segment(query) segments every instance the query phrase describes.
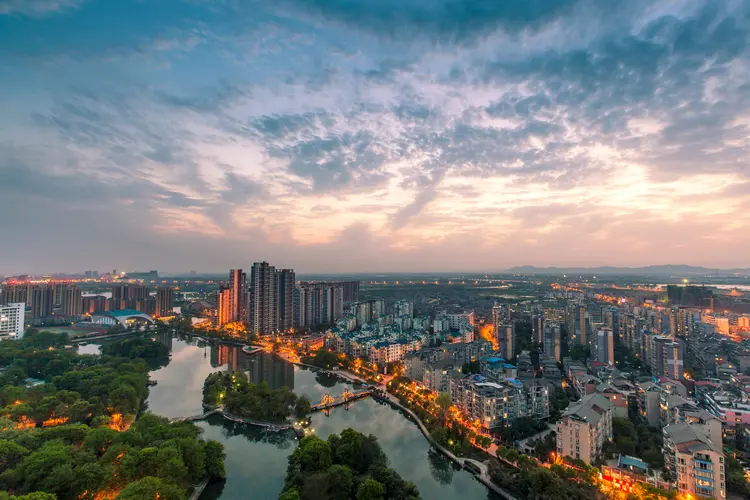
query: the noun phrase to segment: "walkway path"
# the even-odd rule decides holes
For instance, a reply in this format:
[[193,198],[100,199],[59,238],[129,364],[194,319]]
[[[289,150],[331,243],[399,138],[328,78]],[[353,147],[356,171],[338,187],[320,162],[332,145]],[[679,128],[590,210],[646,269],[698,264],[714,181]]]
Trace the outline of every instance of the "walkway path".
[[203,420],[212,415],[217,414],[228,420],[239,423],[256,426],[263,427],[267,430],[278,432],[278,431],[293,430],[293,426],[290,424],[282,424],[257,420],[236,416],[225,412],[221,406],[201,414],[184,417],[177,417],[169,419],[171,422],[188,421],[196,421]]
[[385,395],[374,392],[373,397],[383,401],[401,410],[411,417],[425,437],[433,447],[459,465],[465,468],[467,462],[475,465],[479,468],[480,474],[476,478],[491,490],[507,500],[519,500],[510,493],[496,485],[491,479],[487,465],[472,459],[458,457],[433,439],[426,427],[416,414],[411,410],[405,407],[393,396],[386,393]]

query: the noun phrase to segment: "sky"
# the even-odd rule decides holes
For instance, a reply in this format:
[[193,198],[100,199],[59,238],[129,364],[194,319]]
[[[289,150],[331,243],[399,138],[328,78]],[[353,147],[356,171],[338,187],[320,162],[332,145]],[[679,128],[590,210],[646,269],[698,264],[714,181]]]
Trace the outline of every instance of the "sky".
[[496,271],[516,265],[569,266],[687,264],[715,267],[750,267],[750,1],[739,0],[0,0],[0,274],[119,270],[218,271],[262,260],[303,272]]

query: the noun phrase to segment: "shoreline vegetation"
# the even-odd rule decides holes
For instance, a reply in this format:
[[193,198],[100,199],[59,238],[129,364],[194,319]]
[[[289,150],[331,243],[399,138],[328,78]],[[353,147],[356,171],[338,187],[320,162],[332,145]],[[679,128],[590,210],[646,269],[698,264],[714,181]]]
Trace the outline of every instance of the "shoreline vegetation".
[[81,355],[66,348],[68,335],[32,331],[20,340],[0,342],[0,485],[4,498],[73,500],[161,498],[167,500],[179,500],[187,498],[193,485],[206,480],[220,480],[225,477],[223,444],[200,439],[200,428],[190,422],[172,422],[147,411],[136,417],[148,395],[149,367],[146,361],[162,357],[164,352],[152,340],[138,339],[112,349],[112,356],[106,350],[101,356]]
[[374,436],[367,436],[352,429],[345,429],[340,434],[331,434],[326,441],[314,436],[304,437],[289,458],[285,483],[278,500],[417,500],[421,497],[415,484],[404,480],[397,472],[388,467],[388,460]]
[[271,389],[266,382],[255,384],[249,381],[246,374],[240,371],[231,372],[216,372],[209,375],[204,382],[203,393],[203,407],[212,408],[223,407],[225,411],[234,416],[278,424],[288,423],[290,416],[299,419],[306,418],[311,412],[311,402],[306,396],[299,397],[286,386],[276,389]]

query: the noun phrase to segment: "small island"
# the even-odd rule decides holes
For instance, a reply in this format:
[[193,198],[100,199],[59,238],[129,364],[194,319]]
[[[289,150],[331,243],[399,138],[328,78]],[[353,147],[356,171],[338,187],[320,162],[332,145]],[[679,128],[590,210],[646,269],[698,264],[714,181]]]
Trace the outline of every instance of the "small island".
[[302,439],[299,446],[288,459],[288,466],[284,487],[278,500],[318,500],[323,499],[352,500],[418,500],[420,495],[416,485],[401,478],[397,472],[387,467],[389,461],[374,436],[367,436],[352,429],[345,429],[340,435],[332,434],[325,441],[313,435]]
[[218,372],[210,374],[204,382],[203,395],[203,405],[208,408],[214,408],[223,407],[225,412],[238,417],[273,423],[280,423],[287,422],[291,416],[298,418],[305,418],[311,411],[311,404],[308,398],[304,396],[299,397],[286,386],[273,390],[265,383],[255,384],[249,381],[246,374],[240,371],[232,372]]

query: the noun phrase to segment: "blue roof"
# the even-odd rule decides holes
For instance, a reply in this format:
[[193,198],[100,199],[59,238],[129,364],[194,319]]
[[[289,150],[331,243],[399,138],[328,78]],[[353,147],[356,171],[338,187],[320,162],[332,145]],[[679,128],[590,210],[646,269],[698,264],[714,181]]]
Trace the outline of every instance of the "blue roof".
[[137,310],[131,309],[125,309],[121,310],[109,311],[110,315],[118,317],[123,316],[132,316],[145,314],[142,312]]
[[648,469],[648,464],[641,460],[633,457],[620,455],[619,459],[619,463],[620,467],[629,466],[633,467],[647,471]]

